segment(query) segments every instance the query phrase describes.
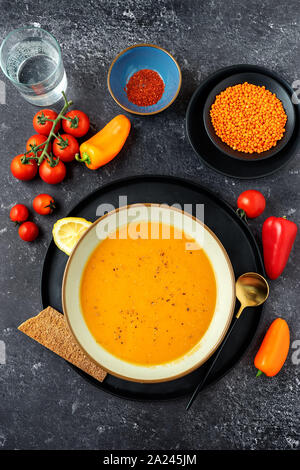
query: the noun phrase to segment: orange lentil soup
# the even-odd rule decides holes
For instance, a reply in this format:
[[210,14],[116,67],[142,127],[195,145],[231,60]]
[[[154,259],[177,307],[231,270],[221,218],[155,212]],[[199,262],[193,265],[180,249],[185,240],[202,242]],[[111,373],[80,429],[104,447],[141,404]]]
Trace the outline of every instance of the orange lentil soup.
[[138,225],[147,230],[161,230],[167,227],[170,232],[170,239],[154,239],[136,238],[119,239],[128,231],[128,227],[123,227],[115,232],[116,239],[107,238],[98,245],[88,260],[83,273],[81,284],[81,306],[84,317],[90,331],[98,343],[112,354],[128,362],[144,365],[160,364],[174,360],[182,356],[195,346],[207,330],[214,313],[216,301],[216,283],[213,269],[208,258],[202,249],[190,251],[186,249],[188,241],[183,232],[165,224],[142,222]]

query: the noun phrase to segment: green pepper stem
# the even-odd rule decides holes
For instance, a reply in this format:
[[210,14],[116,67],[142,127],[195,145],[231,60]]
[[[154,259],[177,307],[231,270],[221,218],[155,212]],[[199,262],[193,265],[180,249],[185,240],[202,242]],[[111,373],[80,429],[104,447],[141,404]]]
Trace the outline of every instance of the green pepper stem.
[[259,369],[256,375],[256,377],[258,377],[262,375],[264,373],[260,370]]
[[236,211],[237,215],[245,222],[248,223],[246,212],[243,209],[239,208]]
[[75,155],[75,159],[79,162],[83,162],[89,164],[91,164],[91,160],[89,155],[85,152],[84,151],[81,157],[80,156],[78,153]]

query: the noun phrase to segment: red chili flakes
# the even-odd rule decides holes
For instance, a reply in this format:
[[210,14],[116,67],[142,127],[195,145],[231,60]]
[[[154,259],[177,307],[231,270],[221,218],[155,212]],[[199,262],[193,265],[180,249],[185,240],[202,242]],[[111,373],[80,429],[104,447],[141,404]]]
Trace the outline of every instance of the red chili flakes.
[[156,104],[161,98],[164,92],[165,86],[163,81],[160,76],[156,71],[148,69],[142,69],[132,75],[127,84],[125,88],[127,95],[129,101],[134,104],[140,106],[150,106]]

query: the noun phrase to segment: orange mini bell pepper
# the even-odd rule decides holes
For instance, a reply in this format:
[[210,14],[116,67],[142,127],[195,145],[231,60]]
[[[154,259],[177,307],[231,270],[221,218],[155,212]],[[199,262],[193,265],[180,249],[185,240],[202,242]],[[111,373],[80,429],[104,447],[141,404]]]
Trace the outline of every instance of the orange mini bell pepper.
[[290,343],[290,334],[287,322],[283,318],[278,318],[273,321],[264,338],[260,348],[255,357],[254,362],[255,367],[258,369],[257,376],[259,376],[263,373],[270,377],[275,376],[281,369],[284,364],[288,354]]
[[88,168],[95,170],[112,160],[121,150],[130,132],[131,124],[128,118],[123,115],[119,115],[114,118],[101,130],[96,135],[80,145],[80,157],[77,153],[76,158],[77,161],[84,162]]

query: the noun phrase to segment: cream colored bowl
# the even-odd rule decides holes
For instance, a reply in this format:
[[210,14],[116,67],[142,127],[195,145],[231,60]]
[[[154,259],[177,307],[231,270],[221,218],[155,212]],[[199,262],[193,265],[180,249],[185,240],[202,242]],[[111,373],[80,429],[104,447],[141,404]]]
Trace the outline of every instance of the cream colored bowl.
[[[94,223],[87,231],[76,245],[66,265],[63,281],[62,292],[63,308],[69,327],[81,347],[89,357],[111,374],[129,380],[139,382],[161,382],[178,378],[192,371],[204,363],[213,353],[221,343],[229,327],[233,314],[235,303],[235,278],[230,260],[222,244],[212,231],[197,219],[189,214],[171,206],[151,204],[136,204],[118,209],[105,215]],[[88,258],[99,243],[118,228],[134,221],[135,222],[141,221],[164,222],[182,230],[199,244],[204,250],[210,261],[214,271],[217,287],[217,295],[215,311],[210,324],[206,332],[199,342],[185,355],[171,362],[153,366],[136,365],[122,360],[111,354],[96,341],[87,326],[81,310],[80,293],[81,278]]]

